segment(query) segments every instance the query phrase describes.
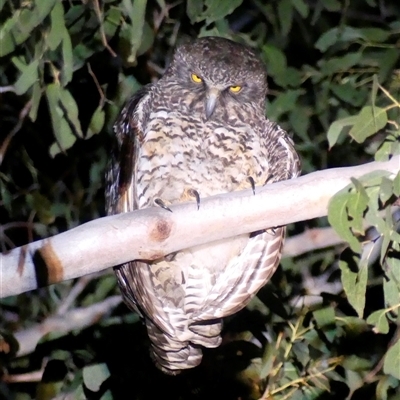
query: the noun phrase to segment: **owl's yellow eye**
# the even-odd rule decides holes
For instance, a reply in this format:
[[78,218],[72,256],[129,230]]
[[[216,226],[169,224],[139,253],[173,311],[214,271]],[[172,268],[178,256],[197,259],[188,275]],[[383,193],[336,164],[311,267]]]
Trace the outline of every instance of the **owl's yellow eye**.
[[243,86],[236,85],[234,86],[230,86],[229,90],[233,93],[237,93],[241,91],[242,87]]
[[201,78],[197,75],[192,73],[191,76],[191,80],[192,78],[193,82],[197,83],[201,83],[202,82],[202,78]]

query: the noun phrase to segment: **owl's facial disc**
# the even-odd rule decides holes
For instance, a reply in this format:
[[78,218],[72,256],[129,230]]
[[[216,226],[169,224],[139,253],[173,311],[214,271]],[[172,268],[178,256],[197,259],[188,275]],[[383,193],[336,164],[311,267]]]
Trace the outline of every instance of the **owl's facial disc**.
[[215,87],[209,87],[207,91],[206,97],[205,110],[206,119],[208,120],[210,118],[214,111],[219,97],[221,92],[220,91],[220,90]]

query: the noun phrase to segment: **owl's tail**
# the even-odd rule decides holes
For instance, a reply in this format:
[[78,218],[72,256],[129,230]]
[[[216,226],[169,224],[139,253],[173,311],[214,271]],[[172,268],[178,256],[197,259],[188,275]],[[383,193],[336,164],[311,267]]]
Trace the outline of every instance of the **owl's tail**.
[[201,346],[212,348],[220,346],[221,341],[220,333],[222,328],[221,320],[202,325],[193,325],[185,332],[180,335],[180,339],[187,336],[188,340],[182,340],[172,337],[161,330],[150,320],[146,318],[146,325],[149,337],[151,341],[151,355],[157,367],[167,374],[174,375],[178,375],[182,370],[193,368],[200,364],[202,357],[202,351]]

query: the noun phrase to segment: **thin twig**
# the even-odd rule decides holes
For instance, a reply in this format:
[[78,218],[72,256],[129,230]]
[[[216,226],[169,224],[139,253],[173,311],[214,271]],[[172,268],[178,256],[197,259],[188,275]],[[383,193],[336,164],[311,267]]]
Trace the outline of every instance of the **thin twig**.
[[90,63],[87,64],[88,71],[91,76],[92,77],[100,96],[100,105],[102,108],[104,104],[107,99],[106,98],[100,84],[99,84],[98,80],[91,67]]
[[32,105],[32,99],[31,98],[25,105],[20,112],[19,115],[17,124],[14,127],[8,134],[3,142],[0,147],[0,166],[4,160],[5,154],[10,143],[15,134],[20,130],[26,117],[30,110]]
[[[370,383],[376,380],[376,376],[381,370],[384,364],[385,359],[387,352],[387,350],[385,353],[372,370],[364,377],[363,382],[368,383]],[[398,326],[387,348],[389,350],[399,339],[400,341],[400,326]]]
[[104,29],[102,17],[102,14],[98,0],[93,0],[94,8],[99,21],[100,27],[99,26],[102,42],[105,47],[113,57],[117,57],[117,55],[114,51],[109,45],[105,34]]
[[0,93],[10,92],[14,92],[16,91],[14,86],[13,85],[10,85],[6,86],[0,87]]

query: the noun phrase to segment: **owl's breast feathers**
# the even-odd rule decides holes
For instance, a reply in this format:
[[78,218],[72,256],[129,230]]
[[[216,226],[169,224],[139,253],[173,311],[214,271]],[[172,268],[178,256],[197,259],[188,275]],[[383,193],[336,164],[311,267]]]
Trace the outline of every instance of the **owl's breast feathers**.
[[[136,94],[124,109],[116,124],[117,148],[112,159],[108,174],[107,204],[109,215],[152,206],[155,198],[160,198],[168,204],[187,200],[187,189],[195,189],[202,197],[251,187],[248,178],[252,177],[257,185],[295,177],[299,172],[299,160],[292,143],[285,132],[275,124],[263,118],[247,123],[240,119],[225,124],[217,120],[205,121],[195,114],[187,114],[168,108],[153,85],[149,86]],[[279,263],[285,228],[279,227],[274,230],[245,235],[183,250],[154,262],[132,262],[116,268],[118,280],[128,305],[141,313],[146,322],[156,361],[163,370],[170,373],[177,370],[194,367],[201,361],[201,351],[198,346],[217,347],[220,343],[221,319],[243,308],[272,275]]]

